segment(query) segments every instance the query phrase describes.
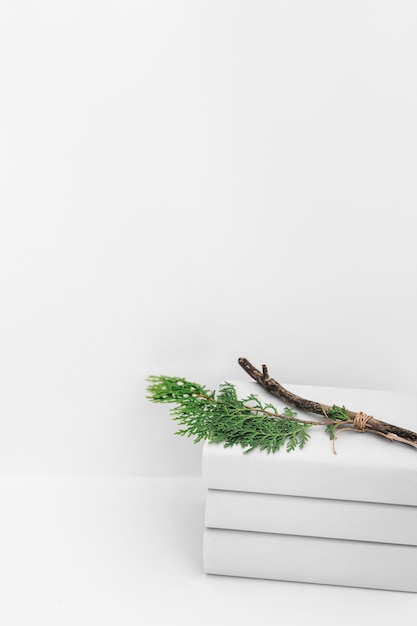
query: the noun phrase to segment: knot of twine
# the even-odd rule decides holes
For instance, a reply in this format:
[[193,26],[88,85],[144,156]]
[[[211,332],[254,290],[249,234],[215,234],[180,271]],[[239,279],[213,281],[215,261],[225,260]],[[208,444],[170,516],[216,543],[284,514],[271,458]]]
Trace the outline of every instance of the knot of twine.
[[353,422],[354,426],[363,432],[364,431],[367,423],[373,417],[363,412],[357,412],[355,416]]

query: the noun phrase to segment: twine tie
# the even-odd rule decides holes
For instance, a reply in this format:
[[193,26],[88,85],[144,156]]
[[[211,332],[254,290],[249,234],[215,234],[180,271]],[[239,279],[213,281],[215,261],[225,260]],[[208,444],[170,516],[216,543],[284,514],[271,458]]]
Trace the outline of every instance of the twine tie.
[[357,412],[355,416],[353,422],[354,426],[363,432],[365,431],[366,425],[369,420],[372,419],[372,416],[367,414],[363,412]]

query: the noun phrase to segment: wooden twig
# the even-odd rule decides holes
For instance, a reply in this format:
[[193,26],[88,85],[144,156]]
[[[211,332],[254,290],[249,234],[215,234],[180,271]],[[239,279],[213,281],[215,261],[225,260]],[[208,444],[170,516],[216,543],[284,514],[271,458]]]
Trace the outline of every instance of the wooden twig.
[[[266,365],[262,365],[262,371],[257,369],[245,358],[238,358],[239,364],[249,376],[250,376],[268,392],[285,402],[299,409],[327,418],[327,412],[331,410],[331,406],[323,404],[303,398],[293,393],[286,389],[269,375]],[[382,421],[360,412],[358,413],[348,410],[349,420],[345,422],[341,421],[339,426],[340,430],[348,429],[358,432],[371,432],[381,435],[390,440],[399,442],[417,448],[417,433]]]

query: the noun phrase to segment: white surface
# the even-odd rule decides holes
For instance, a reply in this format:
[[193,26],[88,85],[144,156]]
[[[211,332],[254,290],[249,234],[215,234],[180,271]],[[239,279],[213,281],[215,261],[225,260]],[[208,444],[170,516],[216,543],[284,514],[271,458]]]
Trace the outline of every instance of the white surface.
[[333,539],[207,528],[204,532],[204,568],[207,573],[335,585],[342,585],[378,589],[417,592],[417,547],[382,543]]
[[325,499],[218,490],[209,489],[207,494],[205,520],[205,526],[213,528],[250,531],[365,541],[405,544],[417,546],[417,506],[407,506]]
[[417,253],[413,223],[417,201],[417,71],[417,4],[411,0],[298,0],[294,2],[279,0],[73,0],[69,2],[3,0],[0,4],[0,271],[0,473],[45,473],[171,475],[199,473],[201,448],[172,435],[175,429],[164,407],[151,407],[144,397],[145,377],[152,373],[185,376],[207,385],[239,376],[238,356],[267,364],[278,379],[299,383],[416,391],[417,355],[415,273]]
[[[221,444],[210,444],[205,442],[203,450],[203,477],[208,488],[277,494],[411,505],[417,505],[417,450],[409,446],[389,441],[382,437],[368,433],[340,432],[336,442],[337,455],[333,453],[332,444],[323,427],[314,426],[310,431],[311,437],[303,448],[287,454],[285,447],[273,455],[256,449],[246,455],[240,446],[225,447]],[[289,390],[305,398],[329,405],[344,405],[355,411],[360,411],[417,432],[417,394],[381,391],[286,385]],[[254,392],[264,402],[271,402],[280,411],[286,405],[267,393],[256,382],[231,381],[235,386],[239,398],[246,398]],[[298,410],[298,416],[313,419],[310,414]]]
[[93,624],[133,626],[137,624],[187,626],[218,624],[226,626],[237,623],[243,626],[270,622],[272,616],[278,614],[289,623],[304,623],[313,626],[333,626],[336,616],[339,626],[363,623],[379,626],[383,623],[404,623],[417,611],[417,596],[411,594],[204,575],[202,567],[202,550],[205,492],[200,478],[152,479],[123,477],[57,477],[49,478],[1,477],[0,482],[1,513],[0,518],[0,623],[5,626],[89,626]]

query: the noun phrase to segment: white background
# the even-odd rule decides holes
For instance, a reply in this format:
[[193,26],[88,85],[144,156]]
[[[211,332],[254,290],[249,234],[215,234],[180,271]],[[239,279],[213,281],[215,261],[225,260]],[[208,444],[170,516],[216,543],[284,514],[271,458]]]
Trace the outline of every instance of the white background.
[[271,374],[283,382],[417,391],[415,270],[417,257],[412,219],[416,205],[417,127],[417,5],[411,1],[168,1],[87,0],[66,2],[0,2],[0,335],[0,472],[10,474],[199,475],[201,448],[173,435],[175,428],[164,407],[152,405],[145,399],[145,378],[150,374],[182,375],[208,385],[245,376],[236,363],[239,355],[269,366]]

